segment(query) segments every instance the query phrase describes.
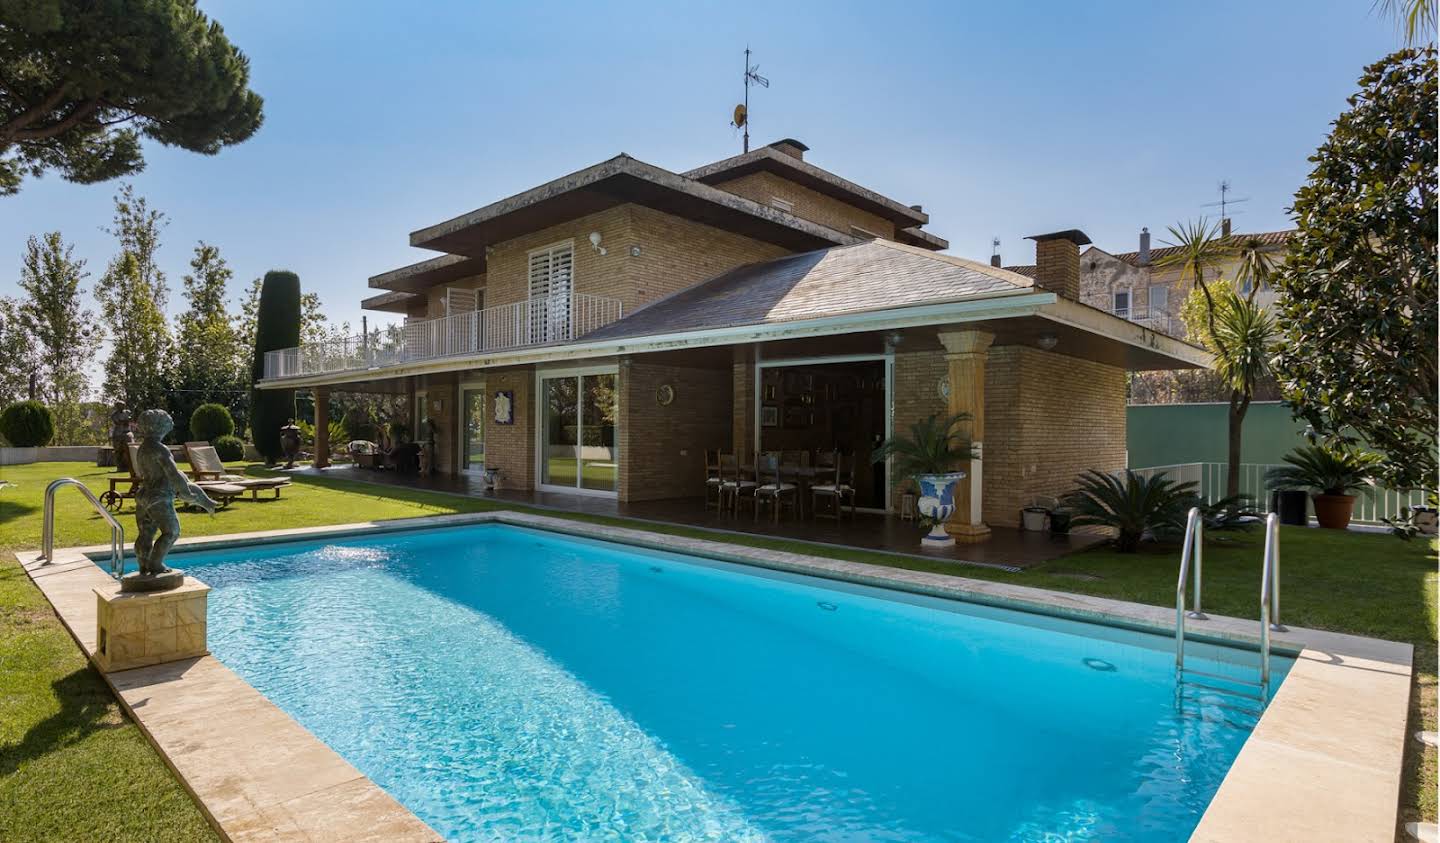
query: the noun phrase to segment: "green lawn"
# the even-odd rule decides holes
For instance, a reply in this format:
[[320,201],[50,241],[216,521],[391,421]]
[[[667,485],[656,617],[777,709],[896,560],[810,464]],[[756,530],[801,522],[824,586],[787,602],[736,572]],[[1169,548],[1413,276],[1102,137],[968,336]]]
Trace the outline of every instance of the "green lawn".
[[[115,752],[112,735],[129,735],[137,750],[148,750],[130,724],[97,730],[95,708],[114,712],[115,705],[13,561],[0,566],[0,667],[37,649],[23,639],[38,635],[72,662],[52,661],[12,678],[0,671],[0,706],[11,706],[10,697],[33,700],[14,713],[0,707],[0,803],[29,805],[26,821],[16,825],[21,835],[62,836],[84,805],[96,827],[110,827],[106,809],[92,801],[97,786],[118,778],[102,770]],[[1434,545],[1381,535],[1284,528],[1282,535],[1282,618],[1286,623],[1414,643],[1416,663],[1411,728],[1436,730],[1436,559]],[[1156,548],[1128,556],[1104,549],[1078,554],[1017,574],[909,557],[636,522],[601,516],[563,515],[572,519],[918,570],[935,571],[1160,605],[1173,605],[1177,555],[1174,548]],[[239,500],[219,514],[181,513],[182,531],[189,536],[506,508],[525,510],[484,501],[328,478],[300,477],[279,502]],[[1211,613],[1258,618],[1260,536],[1256,533],[1210,537],[1205,554],[1205,609]],[[55,476],[74,476],[101,492],[107,471],[80,464],[41,464],[0,470],[0,478],[18,485],[0,492],[0,552],[38,546],[43,488]],[[1436,820],[1436,753],[1409,739],[1403,811],[1406,819]],[[73,491],[61,494],[57,525],[57,546],[107,542],[105,525]],[[196,814],[188,803],[163,801],[169,807],[147,815],[154,840],[188,826]],[[52,745],[28,734],[59,732],[72,736],[63,751],[15,771],[11,757]],[[175,788],[159,761],[149,754],[145,774]],[[14,839],[5,825],[10,816],[0,814],[0,839]],[[104,702],[86,704],[82,684]],[[133,509],[127,504],[121,523],[133,524]]]

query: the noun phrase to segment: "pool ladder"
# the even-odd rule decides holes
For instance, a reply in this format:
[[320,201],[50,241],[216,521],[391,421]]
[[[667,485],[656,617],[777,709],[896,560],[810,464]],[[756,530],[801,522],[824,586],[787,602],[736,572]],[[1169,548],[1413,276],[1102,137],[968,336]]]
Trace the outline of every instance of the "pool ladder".
[[54,561],[54,500],[56,492],[64,486],[73,485],[79,489],[101,517],[108,522],[111,529],[111,575],[117,579],[123,575],[125,541],[124,528],[100,503],[93,493],[79,480],[67,477],[55,480],[47,486],[44,497],[41,557],[47,565]]
[[[1189,686],[1242,696],[1256,701],[1262,710],[1268,703],[1270,684],[1270,632],[1285,630],[1279,621],[1280,575],[1279,518],[1274,512],[1266,517],[1260,602],[1259,657],[1259,677],[1256,683],[1185,667],[1186,619],[1206,619],[1202,609],[1203,542],[1204,522],[1200,509],[1196,507],[1188,511],[1176,591],[1176,698],[1179,703],[1184,687]],[[1185,606],[1188,580],[1193,562],[1193,607],[1187,613]],[[1248,691],[1237,691],[1214,682],[1243,687]]]

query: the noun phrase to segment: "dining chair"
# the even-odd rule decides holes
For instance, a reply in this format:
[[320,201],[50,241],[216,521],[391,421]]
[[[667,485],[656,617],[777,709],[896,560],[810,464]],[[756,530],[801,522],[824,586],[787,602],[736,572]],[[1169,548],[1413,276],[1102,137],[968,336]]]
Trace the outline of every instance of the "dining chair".
[[718,460],[720,482],[719,487],[720,507],[723,511],[727,498],[729,502],[731,514],[738,514],[740,500],[748,498],[754,504],[755,489],[758,484],[754,481],[742,478],[741,469],[736,453],[721,453]]
[[782,507],[788,503],[791,509],[792,515],[795,514],[797,501],[795,484],[784,481],[781,468],[782,464],[779,455],[772,453],[766,453],[760,457],[756,464],[757,477],[762,483],[754,489],[754,517],[758,522],[760,504],[769,503],[773,522],[778,524]]
[[[848,498],[850,502],[852,520],[855,513],[855,490],[853,486],[853,455],[850,459],[851,470],[846,472],[845,457],[837,451],[832,453],[826,462],[829,466],[820,468],[823,474],[817,473],[816,484],[811,487],[812,501],[812,517],[817,518],[822,517],[833,518],[839,522],[842,516],[844,502]],[[829,501],[828,511],[822,514],[821,499]]]
[[717,510],[721,509],[722,505],[720,466],[720,450],[704,449],[705,485],[705,508],[710,508],[712,501]]

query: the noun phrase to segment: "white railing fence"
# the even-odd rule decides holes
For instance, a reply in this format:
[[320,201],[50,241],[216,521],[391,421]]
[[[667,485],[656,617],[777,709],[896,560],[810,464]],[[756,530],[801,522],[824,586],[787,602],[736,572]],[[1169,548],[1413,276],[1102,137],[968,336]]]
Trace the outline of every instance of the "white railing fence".
[[265,378],[284,378],[379,368],[413,362],[571,341],[618,320],[624,313],[619,299],[582,294],[574,294],[534,299],[433,319],[407,322],[399,338],[368,342],[362,335],[267,352],[265,358]]
[[[1381,525],[1386,518],[1395,519],[1401,517],[1401,509],[1425,505],[1425,492],[1421,490],[1397,490],[1373,484],[1358,494],[1352,519],[1353,523]],[[1225,497],[1229,467],[1224,463],[1205,462],[1157,466],[1134,469],[1136,473],[1146,477],[1152,477],[1163,472],[1173,481],[1195,483],[1202,498],[1209,504]],[[1264,483],[1267,470],[1278,466],[1271,464],[1241,463],[1239,491],[1252,499],[1252,505],[1262,514],[1271,512],[1270,492]]]

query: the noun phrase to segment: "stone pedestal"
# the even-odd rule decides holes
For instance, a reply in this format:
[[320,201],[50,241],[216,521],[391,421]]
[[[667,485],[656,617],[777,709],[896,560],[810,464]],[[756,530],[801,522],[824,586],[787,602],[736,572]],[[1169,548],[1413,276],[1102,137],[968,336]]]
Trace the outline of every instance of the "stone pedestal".
[[97,634],[96,661],[101,671],[107,673],[204,655],[208,652],[206,640],[207,622],[207,597],[210,587],[188,575],[180,587],[169,591],[146,593],[121,593],[118,583],[93,589],[97,597]]

